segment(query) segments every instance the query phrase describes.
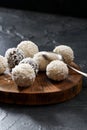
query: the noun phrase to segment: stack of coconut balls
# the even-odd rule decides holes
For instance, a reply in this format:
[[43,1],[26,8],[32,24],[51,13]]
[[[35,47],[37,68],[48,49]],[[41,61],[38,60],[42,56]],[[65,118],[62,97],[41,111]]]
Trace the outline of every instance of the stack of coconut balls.
[[18,87],[27,87],[31,86],[34,82],[37,75],[39,71],[44,71],[49,79],[57,81],[60,81],[66,79],[68,77],[69,71],[67,65],[68,64],[70,64],[74,59],[74,55],[73,51],[70,46],[62,45],[56,46],[53,50],[53,52],[41,51],[39,53],[39,49],[37,45],[31,41],[22,41],[21,44],[20,42],[16,48],[9,48],[5,53],[5,57],[1,56],[0,57],[0,74],[3,74],[6,70],[8,67],[11,74],[13,80],[14,80]]

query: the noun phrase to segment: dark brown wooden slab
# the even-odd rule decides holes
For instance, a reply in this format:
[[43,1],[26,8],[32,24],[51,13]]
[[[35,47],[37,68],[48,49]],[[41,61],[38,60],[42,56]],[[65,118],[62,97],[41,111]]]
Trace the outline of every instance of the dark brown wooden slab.
[[[25,89],[19,90],[17,86],[13,80],[12,80],[10,75],[6,74],[0,76],[0,102],[7,103],[23,104],[26,105],[39,105],[50,104],[62,102],[68,100],[72,98],[80,92],[82,87],[82,77],[81,75],[77,73],[72,70],[70,70],[69,75],[67,79],[60,82],[56,82],[49,79],[47,77],[45,73],[46,72],[41,72],[38,74],[34,83],[31,87]],[[74,63],[72,63],[72,67],[73,66],[78,69],[79,69],[79,66]]]

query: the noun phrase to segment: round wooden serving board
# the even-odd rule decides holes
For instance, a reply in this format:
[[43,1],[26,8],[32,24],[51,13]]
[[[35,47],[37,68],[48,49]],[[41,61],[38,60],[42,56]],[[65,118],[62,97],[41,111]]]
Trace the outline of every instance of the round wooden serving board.
[[[39,105],[50,104],[62,102],[72,98],[80,92],[82,87],[82,76],[74,71],[70,69],[69,71],[69,75],[67,79],[60,82],[53,81],[47,78],[45,72],[41,72],[38,74],[34,83],[32,86],[25,89],[18,89],[18,88],[14,81],[12,80],[10,75],[6,74],[6,73],[0,76],[0,102],[9,103],[21,104],[28,105]],[[74,63],[71,65],[73,66],[78,69],[79,69],[79,66]]]

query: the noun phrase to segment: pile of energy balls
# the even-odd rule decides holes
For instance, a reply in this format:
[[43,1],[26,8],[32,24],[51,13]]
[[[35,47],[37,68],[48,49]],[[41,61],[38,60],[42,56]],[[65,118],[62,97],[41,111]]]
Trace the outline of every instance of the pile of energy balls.
[[[5,52],[5,56],[1,56],[0,54],[0,74],[4,74],[4,72],[8,69],[11,74],[12,80],[16,83],[18,87],[27,87],[31,86],[34,82],[39,73],[37,72],[42,71],[44,71],[49,79],[57,81],[60,81],[65,79],[68,77],[69,71],[67,64],[70,64],[74,59],[74,53],[71,47],[64,45],[60,45],[55,47],[52,52],[43,51],[39,51],[39,49],[37,45],[31,41],[22,41],[14,48],[10,48]],[[62,59],[61,57],[62,55]]]

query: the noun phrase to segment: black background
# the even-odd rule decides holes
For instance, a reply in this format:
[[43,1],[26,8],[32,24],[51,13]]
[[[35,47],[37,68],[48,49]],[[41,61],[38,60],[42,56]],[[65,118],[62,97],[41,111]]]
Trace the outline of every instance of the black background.
[[87,12],[86,14],[87,10],[86,5],[86,0],[81,0],[77,1],[73,0],[0,0],[0,6],[4,7],[15,8],[27,10],[33,10],[43,12],[53,13],[67,15],[82,17],[87,17]]

